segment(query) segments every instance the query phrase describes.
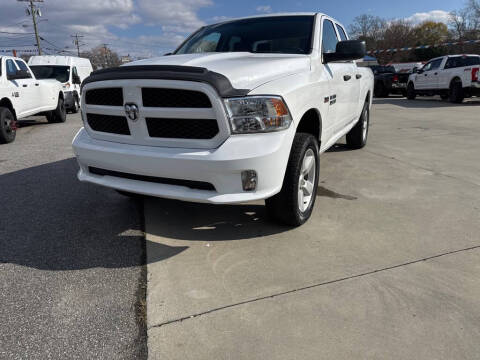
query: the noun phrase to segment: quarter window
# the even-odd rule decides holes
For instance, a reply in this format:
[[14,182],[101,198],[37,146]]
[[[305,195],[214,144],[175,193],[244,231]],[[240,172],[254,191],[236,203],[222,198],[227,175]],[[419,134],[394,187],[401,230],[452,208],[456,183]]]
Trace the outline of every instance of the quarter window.
[[329,20],[325,20],[323,25],[322,40],[322,49],[323,53],[334,53],[336,50],[336,46],[338,42],[338,40],[336,32],[333,23]]
[[340,25],[336,24],[337,29],[341,39],[341,41],[345,41],[348,40],[347,36],[345,31]]

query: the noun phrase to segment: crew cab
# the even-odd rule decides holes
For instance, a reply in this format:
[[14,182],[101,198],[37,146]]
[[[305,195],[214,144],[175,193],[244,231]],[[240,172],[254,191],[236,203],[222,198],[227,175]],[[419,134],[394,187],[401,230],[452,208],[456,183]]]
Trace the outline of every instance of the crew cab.
[[13,142],[16,136],[17,120],[33,115],[40,114],[45,114],[49,122],[65,122],[66,116],[61,83],[55,80],[40,80],[36,79],[30,68],[22,59],[8,56],[4,56],[0,58],[0,144]]
[[407,88],[407,98],[413,100],[418,95],[440,95],[443,100],[449,100],[454,103],[462,103],[464,99],[473,96],[480,96],[480,84],[479,80],[480,60],[480,55],[450,55],[432,59],[422,68],[410,76]]
[[315,202],[319,177],[319,156],[346,135],[347,144],[355,150],[364,147],[367,141],[373,86],[373,75],[370,69],[357,67],[355,60],[364,58],[365,43],[349,40],[344,27],[337,21],[323,14],[303,13],[302,14],[272,15],[234,20],[204,27],[195,32],[169,56],[139,61],[117,68],[97,71],[84,81],[81,107],[84,125],[73,140],[73,148],[80,166],[79,180],[113,188],[125,194],[135,194],[217,204],[231,204],[265,199],[268,212],[275,220],[294,226],[302,225],[310,216]]

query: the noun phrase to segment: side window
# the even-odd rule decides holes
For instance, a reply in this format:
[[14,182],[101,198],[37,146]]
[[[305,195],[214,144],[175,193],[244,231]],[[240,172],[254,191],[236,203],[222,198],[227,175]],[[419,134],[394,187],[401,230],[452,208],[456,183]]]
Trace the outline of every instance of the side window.
[[72,79],[73,81],[73,76],[75,76],[75,75],[79,77],[80,78],[78,74],[77,69],[78,68],[74,67],[72,69]]
[[445,69],[449,69],[454,68],[456,67],[456,63],[455,58],[449,58],[446,63],[445,68]]
[[345,41],[348,40],[347,36],[345,31],[340,25],[336,24],[337,29],[341,39],[341,41]]
[[338,41],[337,35],[333,24],[330,20],[325,20],[323,24],[322,41],[322,49],[323,53],[334,53],[336,50],[336,45]]
[[13,60],[9,59],[6,62],[6,70],[7,76],[10,75],[15,75],[17,72],[17,68],[14,63]]
[[31,75],[29,69],[25,63],[21,60],[15,60],[16,63],[20,70],[21,70],[27,71],[28,75],[29,73],[31,78]]
[[432,62],[431,69],[429,70],[434,70],[439,69],[440,66],[443,60],[444,59],[438,59],[433,61]]

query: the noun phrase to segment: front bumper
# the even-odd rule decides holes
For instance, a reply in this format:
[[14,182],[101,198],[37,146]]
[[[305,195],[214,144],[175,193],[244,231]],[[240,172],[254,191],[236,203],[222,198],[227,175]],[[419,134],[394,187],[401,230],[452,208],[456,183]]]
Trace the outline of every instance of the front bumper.
[[[80,167],[78,175],[79,180],[120,190],[151,196],[168,198],[196,202],[203,202],[220,204],[237,203],[265,199],[277,194],[281,189],[295,130],[293,125],[287,130],[275,133],[239,135],[231,136],[217,149],[205,150],[132,145],[93,139],[83,127],[77,134],[73,142],[73,148]],[[89,167],[93,167],[122,173],[171,179],[207,182],[215,186],[215,191],[194,189],[184,186],[162,184],[105,175],[103,176],[90,173]],[[258,177],[257,189],[251,193],[242,190],[241,172],[245,170],[256,170]]]

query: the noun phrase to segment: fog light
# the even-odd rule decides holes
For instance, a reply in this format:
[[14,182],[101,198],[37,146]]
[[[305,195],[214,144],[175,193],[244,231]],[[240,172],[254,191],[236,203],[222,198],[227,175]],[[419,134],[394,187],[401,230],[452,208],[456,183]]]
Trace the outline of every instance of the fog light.
[[241,175],[242,181],[243,190],[246,191],[255,191],[257,184],[257,175],[256,171],[252,170],[244,170],[246,171],[242,171]]

